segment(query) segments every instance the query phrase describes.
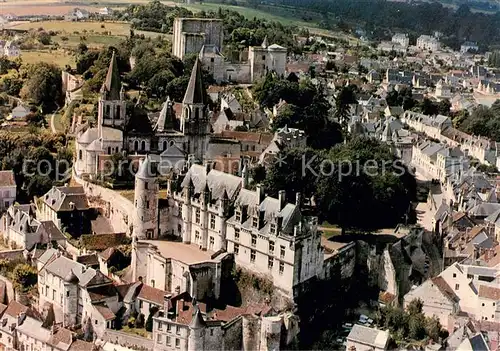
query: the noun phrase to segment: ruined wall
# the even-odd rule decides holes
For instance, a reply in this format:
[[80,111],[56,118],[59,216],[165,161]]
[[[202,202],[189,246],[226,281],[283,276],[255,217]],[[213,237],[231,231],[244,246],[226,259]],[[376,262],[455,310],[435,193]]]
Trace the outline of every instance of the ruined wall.
[[[223,330],[224,334],[222,339],[223,345],[222,349],[227,350],[242,350],[243,331],[242,318],[239,318],[223,326]],[[216,348],[212,348],[215,350],[221,348],[219,340],[219,344]]]
[[260,349],[260,330],[261,322],[259,317],[251,315],[243,315],[242,318],[242,340],[243,346],[242,351],[254,351]]
[[73,180],[83,186],[85,192],[88,197],[95,197],[96,199],[100,199],[109,204],[106,211],[115,232],[124,232],[128,235],[131,235],[132,220],[134,212],[134,207],[132,202],[117,192],[86,181],[78,177],[73,170]]

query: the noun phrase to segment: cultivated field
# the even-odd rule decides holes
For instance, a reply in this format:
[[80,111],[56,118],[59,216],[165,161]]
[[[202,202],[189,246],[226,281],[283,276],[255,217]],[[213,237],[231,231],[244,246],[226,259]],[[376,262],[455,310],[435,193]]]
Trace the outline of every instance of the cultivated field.
[[26,51],[21,51],[21,57],[24,63],[30,63],[45,62],[55,64],[63,68],[67,65],[74,66],[75,62],[74,57],[62,50],[48,50]]

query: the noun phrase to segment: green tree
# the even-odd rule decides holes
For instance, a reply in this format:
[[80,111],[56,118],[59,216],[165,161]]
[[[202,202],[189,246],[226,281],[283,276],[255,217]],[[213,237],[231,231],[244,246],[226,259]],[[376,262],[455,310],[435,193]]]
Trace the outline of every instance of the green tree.
[[34,287],[37,283],[38,274],[36,268],[28,264],[18,264],[14,269],[12,273],[12,280],[14,283],[14,289],[18,292],[27,292],[30,288]]
[[342,88],[335,98],[335,113],[334,115],[336,119],[340,124],[343,132],[344,138],[346,138],[348,131],[348,124],[350,120],[350,105],[357,102],[353,86],[347,86]]
[[42,107],[43,112],[50,112],[57,108],[62,96],[62,91],[61,70],[57,66],[43,62],[41,62],[28,66],[26,73],[27,79],[20,93],[20,97],[37,105]]

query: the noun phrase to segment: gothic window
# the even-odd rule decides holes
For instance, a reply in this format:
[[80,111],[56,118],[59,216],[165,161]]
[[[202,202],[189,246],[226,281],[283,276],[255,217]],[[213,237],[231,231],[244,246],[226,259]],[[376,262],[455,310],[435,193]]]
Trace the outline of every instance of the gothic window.
[[144,189],[147,190],[148,190],[148,184],[150,183],[146,182],[144,184]]
[[266,59],[265,55],[262,55],[262,60],[265,60]]
[[79,150],[79,160],[82,160],[82,154],[83,156],[82,150]]
[[136,139],[134,142],[134,151],[137,151],[138,149],[138,142]]
[[167,141],[163,141],[163,148],[161,149],[166,150],[167,148]]
[[122,118],[121,117],[121,106],[117,105],[119,106],[116,106],[116,113],[115,117],[118,119]]
[[108,154],[111,154],[111,147],[108,147]]
[[199,118],[199,108],[195,108],[195,120],[198,120]]
[[105,107],[105,118],[109,118],[110,116],[110,107],[111,106],[107,105]]
[[254,228],[258,228],[258,217],[253,217],[252,220],[252,225]]
[[141,149],[143,152],[146,148],[146,144],[144,140],[142,141],[141,142]]
[[190,118],[190,111],[188,107],[187,106],[184,110],[185,118],[188,119]]
[[169,146],[171,147],[175,145],[175,141],[174,140],[170,140],[169,142]]
[[146,201],[146,209],[149,209],[150,205],[150,202],[148,201]]
[[214,62],[214,58],[212,58],[209,60],[213,63]]

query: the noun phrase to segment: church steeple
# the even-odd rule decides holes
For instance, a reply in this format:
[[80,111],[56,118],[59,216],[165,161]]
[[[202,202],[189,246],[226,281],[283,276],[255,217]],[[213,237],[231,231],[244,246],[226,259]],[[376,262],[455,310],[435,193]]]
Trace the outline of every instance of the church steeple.
[[262,48],[267,49],[269,45],[268,43],[268,39],[267,35],[266,35],[261,45]]
[[113,51],[106,78],[101,88],[101,94],[103,95],[103,99],[108,100],[121,100],[121,81],[117,63],[116,58],[115,51]]
[[204,90],[202,76],[201,64],[198,58],[196,58],[191,74],[187,89],[183,100],[183,104],[200,104],[204,105],[205,103],[204,94]]
[[164,104],[158,118],[155,128],[156,131],[161,132],[166,131],[164,130],[172,129],[174,126],[174,120],[175,118],[172,101],[171,102],[170,97],[167,97],[167,99]]

